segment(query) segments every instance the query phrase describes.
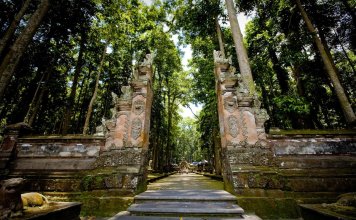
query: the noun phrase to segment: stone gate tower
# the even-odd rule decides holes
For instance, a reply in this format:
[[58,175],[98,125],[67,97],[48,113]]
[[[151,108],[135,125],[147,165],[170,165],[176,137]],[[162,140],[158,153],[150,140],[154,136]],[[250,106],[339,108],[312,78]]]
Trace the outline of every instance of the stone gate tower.
[[268,118],[267,112],[260,108],[261,103],[258,99],[256,94],[250,94],[248,88],[242,80],[240,75],[235,73],[236,69],[231,64],[231,59],[226,59],[221,55],[220,51],[214,51],[215,76],[216,80],[216,88],[218,103],[218,108],[220,131],[222,150],[222,163],[224,182],[228,191],[234,191],[245,186],[244,179],[239,177],[245,172],[257,172],[256,167],[263,165],[265,166],[271,163],[272,155],[269,144],[266,140],[266,135],[264,127],[264,123]]

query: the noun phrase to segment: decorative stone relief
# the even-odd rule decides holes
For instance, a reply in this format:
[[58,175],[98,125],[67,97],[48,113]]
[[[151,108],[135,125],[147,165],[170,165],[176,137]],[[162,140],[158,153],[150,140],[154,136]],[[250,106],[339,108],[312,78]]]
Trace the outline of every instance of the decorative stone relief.
[[222,55],[221,51],[218,51],[214,50],[214,61],[215,63],[230,64],[232,63],[231,56],[227,59]]
[[143,62],[139,65],[141,66],[151,66],[153,64],[153,60],[155,56],[155,54],[153,53],[149,54],[146,54],[146,55]]
[[144,112],[145,102],[141,100],[136,100],[133,104],[133,109],[134,107],[133,111],[135,114],[136,115],[140,115]]
[[228,117],[228,122],[229,132],[232,137],[236,138],[238,134],[238,121],[236,117],[231,115],[231,116]]
[[60,149],[60,146],[57,144],[50,144],[46,145],[42,145],[41,147],[41,150],[46,154],[55,154],[59,153]]
[[136,118],[134,119],[133,119],[132,123],[131,134],[132,138],[136,140],[141,134],[142,127],[142,123],[141,119],[137,118]]
[[226,97],[224,100],[224,107],[228,112],[232,113],[236,110],[237,106],[237,97],[235,96],[228,96],[230,97]]
[[120,98],[120,99],[125,100],[131,100],[132,98],[132,93],[131,86],[122,86],[121,88],[122,94]]
[[241,74],[237,74],[238,83],[238,87],[237,89],[238,93],[238,97],[240,98],[244,97],[249,96],[249,91],[247,86],[243,81]]

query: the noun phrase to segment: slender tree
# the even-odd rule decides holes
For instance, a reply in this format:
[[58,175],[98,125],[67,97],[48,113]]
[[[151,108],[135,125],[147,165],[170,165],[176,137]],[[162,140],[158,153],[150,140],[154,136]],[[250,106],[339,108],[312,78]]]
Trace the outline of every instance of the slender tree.
[[246,49],[243,42],[243,38],[239,25],[236,14],[236,9],[235,9],[233,0],[225,0],[228,13],[233,40],[234,40],[235,48],[238,60],[240,72],[244,83],[249,89],[250,94],[254,94],[255,90],[255,86],[251,70],[247,53]]
[[62,134],[67,134],[68,130],[71,120],[73,108],[73,106],[75,102],[76,93],[77,89],[78,81],[84,62],[83,56],[84,56],[85,45],[86,39],[86,34],[84,30],[82,30],[81,35],[80,45],[78,58],[77,61],[73,78],[71,90],[70,95],[68,99],[66,111],[63,122],[62,129]]
[[26,0],[23,4],[20,10],[15,16],[13,20],[6,31],[4,35],[0,40],[0,57],[4,51],[5,48],[12,36],[15,32],[17,27],[25,13],[27,9],[30,4],[31,0]]
[[106,54],[107,44],[105,44],[102,54],[100,64],[98,69],[98,73],[97,73],[95,86],[92,98],[91,99],[88,108],[83,129],[83,133],[84,135],[88,134],[89,128],[90,119],[93,109],[94,104],[96,100],[97,95],[99,88],[99,82],[101,73],[103,70]]
[[21,33],[14,43],[10,50],[3,59],[1,63],[0,70],[0,100],[2,99],[6,88],[8,85],[13,75],[19,61],[26,49],[28,45],[31,41],[43,18],[46,14],[49,8],[50,0],[42,0],[37,9],[31,17],[25,29]]
[[335,65],[331,57],[329,56],[327,51],[319,37],[317,32],[302,5],[300,0],[295,0],[295,1],[304,21],[306,25],[308,30],[312,35],[315,43],[321,56],[323,63],[332,83],[339,102],[344,114],[346,121],[351,124],[356,122],[356,116],[346,95],[343,87],[340,82],[336,69]]

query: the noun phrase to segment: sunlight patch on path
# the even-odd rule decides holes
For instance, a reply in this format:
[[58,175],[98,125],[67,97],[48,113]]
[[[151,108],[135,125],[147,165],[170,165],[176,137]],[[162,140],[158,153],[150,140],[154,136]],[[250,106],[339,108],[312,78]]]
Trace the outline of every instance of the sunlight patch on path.
[[175,174],[157,181],[148,185],[148,190],[223,190],[223,182],[216,180],[211,179],[211,178],[196,174],[190,173],[188,174]]

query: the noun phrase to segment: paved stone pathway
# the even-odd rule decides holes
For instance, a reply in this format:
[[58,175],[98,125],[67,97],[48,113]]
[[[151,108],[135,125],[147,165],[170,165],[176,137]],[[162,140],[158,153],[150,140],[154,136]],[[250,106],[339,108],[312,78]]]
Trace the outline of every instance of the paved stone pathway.
[[175,174],[159,180],[148,185],[148,190],[223,190],[223,182],[216,180],[211,179],[211,178],[200,175],[194,173],[191,173],[187,174]]
[[129,207],[127,212],[120,213],[109,220],[142,220],[146,219],[187,220],[230,220],[234,219],[245,220],[261,220],[256,215],[245,215],[243,209],[237,205],[235,196],[223,190],[223,182],[193,173],[187,174],[175,174],[157,181],[149,184],[147,191],[135,196],[135,203]]

